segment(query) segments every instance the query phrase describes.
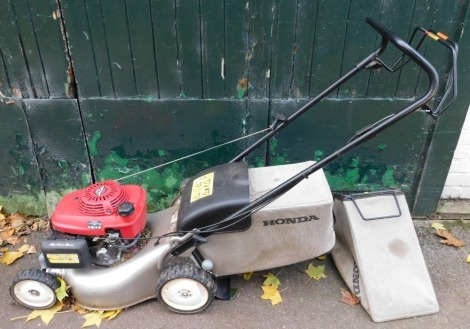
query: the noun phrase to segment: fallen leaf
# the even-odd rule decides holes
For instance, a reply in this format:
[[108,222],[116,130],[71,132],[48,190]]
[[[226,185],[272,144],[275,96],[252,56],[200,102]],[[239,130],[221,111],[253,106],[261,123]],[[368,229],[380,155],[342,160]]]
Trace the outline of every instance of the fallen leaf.
[[247,273],[244,273],[243,276],[244,280],[249,281],[253,275],[254,273],[255,272],[251,272]]
[[307,270],[305,270],[305,271],[309,277],[310,278],[317,280],[328,277],[324,274],[325,266],[321,266],[315,267],[312,263],[310,264],[309,265]]
[[263,294],[261,297],[263,299],[267,300],[271,300],[271,304],[274,305],[278,304],[278,303],[282,302],[282,298],[277,288],[277,287],[271,285],[269,286],[262,286]]
[[28,244],[25,244],[21,246],[17,251],[19,252],[26,253],[30,247]]
[[82,328],[85,327],[89,327],[95,325],[98,327],[100,326],[102,319],[102,314],[99,312],[93,311],[95,312],[88,313],[83,316],[84,319],[85,317],[85,322],[83,323]]
[[466,244],[464,242],[458,239],[451,234],[451,233],[446,230],[436,230],[436,234],[446,239],[439,242],[441,243],[457,247],[462,247]]
[[266,278],[264,282],[263,281],[263,286],[273,286],[277,288],[281,283],[279,279],[272,273],[269,272],[267,275],[264,275],[262,276]]
[[60,285],[55,291],[56,295],[58,300],[61,301],[67,297],[68,297],[67,290],[67,286],[64,280],[59,277],[57,278],[60,283]]
[[87,310],[75,304],[72,304],[71,306],[71,310],[72,310],[80,314],[84,314],[89,313],[89,310]]
[[342,302],[351,305],[355,305],[359,303],[360,303],[360,301],[358,297],[354,295],[349,291],[347,290],[341,289],[341,294],[342,296],[340,300]]
[[0,239],[5,240],[6,240],[13,236],[13,235],[15,231],[14,229],[7,229],[0,232]]
[[444,226],[443,224],[439,223],[434,223],[430,226],[433,228],[437,230],[447,230]]
[[470,253],[467,257],[466,262],[469,263],[470,263]]
[[9,265],[16,261],[16,260],[20,258],[25,255],[21,252],[13,251],[11,252],[5,252],[2,258],[0,258],[0,263],[5,263],[3,264]]
[[15,245],[21,242],[20,238],[16,237],[13,237],[6,239],[6,241],[8,244]]
[[319,260],[324,260],[328,257],[326,255],[323,255],[316,258]]
[[48,309],[42,310],[35,310],[31,313],[28,316],[26,320],[27,322],[34,319],[38,317],[41,317],[41,319],[46,325],[50,323],[51,319],[52,320],[56,313],[62,309],[63,305],[62,303],[56,303],[54,306]]
[[35,247],[34,246],[30,246],[27,251],[26,253],[29,254],[36,254],[37,252]]
[[111,320],[118,316],[122,311],[122,309],[117,309],[119,310],[112,310],[106,311],[102,314],[102,318],[108,318],[108,320]]

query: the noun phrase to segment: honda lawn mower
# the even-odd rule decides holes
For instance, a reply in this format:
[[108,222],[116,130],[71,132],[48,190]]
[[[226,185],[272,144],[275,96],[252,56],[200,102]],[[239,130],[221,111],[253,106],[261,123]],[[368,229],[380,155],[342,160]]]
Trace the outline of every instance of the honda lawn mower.
[[[172,206],[156,213],[147,214],[145,190],[137,185],[123,185],[113,180],[103,181],[66,195],[58,204],[51,218],[52,234],[42,245],[42,252],[39,258],[40,268],[22,271],[15,276],[10,288],[11,295],[16,302],[33,309],[47,309],[56,303],[57,276],[63,278],[71,290],[76,304],[92,310],[107,310],[124,308],[156,297],[166,308],[179,313],[194,313],[204,310],[215,298],[230,299],[230,275],[269,269],[296,263],[329,253],[336,244],[333,219],[333,197],[323,172],[323,167],[417,110],[423,110],[435,118],[447,109],[456,96],[457,83],[456,68],[457,46],[442,34],[418,28],[412,36],[419,39],[416,49],[375,20],[368,17],[367,22],[382,36],[380,47],[361,61],[350,71],[289,117],[278,115],[263,137],[227,163],[204,170],[185,182]],[[309,161],[301,163],[257,168],[249,168],[244,158],[361,70],[380,67],[393,73],[409,62],[416,63],[429,79],[429,85],[425,94],[406,107],[360,130],[349,142],[318,162]],[[426,37],[430,37],[451,50],[453,61],[443,95],[434,107],[428,105],[438,91],[438,72],[418,51]],[[390,43],[403,54],[393,66],[386,65],[380,57]],[[148,241],[137,254],[123,261],[124,252],[143,240]]]

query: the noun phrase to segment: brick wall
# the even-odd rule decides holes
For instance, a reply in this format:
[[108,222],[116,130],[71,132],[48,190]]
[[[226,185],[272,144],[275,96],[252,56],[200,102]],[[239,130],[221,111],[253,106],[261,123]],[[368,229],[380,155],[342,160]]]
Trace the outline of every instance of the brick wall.
[[443,192],[441,197],[444,199],[470,199],[470,114],[470,107],[464,125],[464,126],[459,139],[458,145],[455,151],[454,156],[448,175]]

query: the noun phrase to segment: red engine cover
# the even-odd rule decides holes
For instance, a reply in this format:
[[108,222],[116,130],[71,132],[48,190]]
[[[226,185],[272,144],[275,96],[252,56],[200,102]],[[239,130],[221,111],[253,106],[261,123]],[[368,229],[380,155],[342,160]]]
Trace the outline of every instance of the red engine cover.
[[[123,185],[111,180],[94,184],[84,189],[72,192],[64,197],[58,204],[51,218],[52,225],[55,230],[65,233],[92,236],[101,235],[105,235],[107,229],[111,229],[120,231],[123,238],[132,238],[139,234],[144,229],[145,225],[147,212],[146,203],[146,193],[140,186],[134,185]],[[129,202],[133,204],[135,209],[133,213],[127,216],[121,216],[117,210],[120,204],[125,202]]]

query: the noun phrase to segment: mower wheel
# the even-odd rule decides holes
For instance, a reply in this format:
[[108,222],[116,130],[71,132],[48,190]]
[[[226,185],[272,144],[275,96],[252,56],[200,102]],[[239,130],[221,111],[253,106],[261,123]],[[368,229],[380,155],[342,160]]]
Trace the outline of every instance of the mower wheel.
[[10,286],[10,293],[14,300],[25,307],[33,309],[48,309],[56,303],[57,299],[55,290],[59,287],[59,283],[56,277],[48,273],[38,269],[30,269],[19,272],[14,278]]
[[177,264],[163,271],[157,284],[157,297],[162,304],[168,309],[177,313],[187,314],[196,313],[201,311],[208,307],[214,298],[216,289],[216,285],[212,277],[208,272],[189,264]]

